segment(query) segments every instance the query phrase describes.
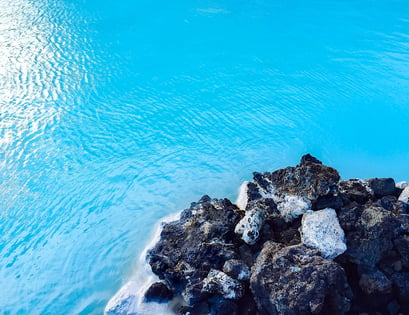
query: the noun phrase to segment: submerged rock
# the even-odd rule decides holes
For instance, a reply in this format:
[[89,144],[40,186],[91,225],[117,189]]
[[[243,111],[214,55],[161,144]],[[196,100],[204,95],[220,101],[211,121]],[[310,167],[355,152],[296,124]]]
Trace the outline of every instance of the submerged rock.
[[303,215],[301,229],[301,242],[308,247],[314,248],[318,250],[324,258],[332,259],[345,252],[347,248],[344,233],[339,223],[335,210],[329,208],[321,210],[315,212],[311,211]]

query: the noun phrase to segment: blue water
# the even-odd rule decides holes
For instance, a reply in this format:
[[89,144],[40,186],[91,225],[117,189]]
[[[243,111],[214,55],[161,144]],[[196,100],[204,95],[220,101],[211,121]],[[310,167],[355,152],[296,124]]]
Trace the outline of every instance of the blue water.
[[251,171],[265,171],[297,163],[301,154],[310,152],[339,170],[343,178],[392,176],[397,180],[409,180],[409,3],[404,0],[353,1],[333,0],[288,1],[126,0],[0,0],[0,314],[100,314],[109,299],[137,268],[137,257],[147,242],[158,219],[185,207],[205,193],[215,197],[235,198],[241,181],[251,178]]

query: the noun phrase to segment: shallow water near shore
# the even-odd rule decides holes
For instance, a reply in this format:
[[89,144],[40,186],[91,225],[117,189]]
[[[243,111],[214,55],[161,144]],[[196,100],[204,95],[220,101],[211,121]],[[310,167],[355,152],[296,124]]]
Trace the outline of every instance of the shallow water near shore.
[[409,143],[407,132],[409,93],[409,4],[405,1],[226,1],[186,1],[2,0],[0,5],[0,277],[2,284],[0,311],[7,314],[100,314],[108,301],[138,270],[138,257],[150,238],[157,220],[184,208],[204,194],[235,199],[241,182],[250,179],[252,171],[268,171],[297,163],[302,154],[309,152],[339,170],[342,178],[394,177],[396,181],[409,180]]

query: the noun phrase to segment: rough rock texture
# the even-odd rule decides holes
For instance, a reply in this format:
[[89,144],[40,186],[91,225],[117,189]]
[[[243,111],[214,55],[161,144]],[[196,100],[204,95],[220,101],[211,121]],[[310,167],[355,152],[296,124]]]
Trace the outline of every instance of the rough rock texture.
[[409,203],[409,185],[407,188],[406,186],[400,194],[398,200],[402,202]]
[[211,269],[221,269],[227,260],[239,257],[237,244],[234,240],[234,228],[242,216],[242,212],[228,200],[211,199],[206,195],[196,203],[192,203],[191,207],[182,212],[180,220],[169,223],[163,227],[160,240],[148,253],[149,261],[153,272],[168,284],[177,293],[182,293],[189,304],[193,304],[205,299],[209,295],[202,292],[203,282]]
[[145,293],[144,298],[146,302],[149,302],[154,301],[162,303],[162,302],[166,302],[172,299],[173,297],[173,293],[164,283],[160,282],[154,282],[148,289]]
[[255,298],[258,308],[270,314],[342,314],[348,311],[350,306],[350,295],[349,286],[342,267],[332,261],[322,258],[316,250],[310,249],[302,245],[287,247],[271,242],[266,242],[255,264],[252,268],[252,274],[250,282],[251,289]]
[[[254,173],[252,181],[243,183],[236,206],[226,199],[215,199],[205,196],[182,212],[179,220],[165,224],[158,242],[148,253],[147,259],[153,271],[177,298],[184,298],[184,304],[171,303],[178,314],[236,314],[240,315],[291,314],[409,314],[409,222],[408,183],[396,183],[392,178],[354,179],[341,181],[337,171],[310,155],[304,155],[297,166],[266,173]],[[136,303],[134,295],[122,294],[109,310],[109,314],[131,314],[123,311]]]
[[308,247],[314,248],[318,250],[324,258],[332,259],[345,252],[347,248],[345,238],[344,232],[339,224],[336,212],[332,209],[329,208],[317,211],[316,212],[310,211],[303,215],[301,229],[301,242]]

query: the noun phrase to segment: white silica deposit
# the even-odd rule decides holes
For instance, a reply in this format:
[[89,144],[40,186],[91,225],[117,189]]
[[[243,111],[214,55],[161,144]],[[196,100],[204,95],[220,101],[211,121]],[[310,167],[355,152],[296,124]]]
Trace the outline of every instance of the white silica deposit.
[[238,223],[235,228],[235,233],[240,235],[244,242],[250,245],[255,244],[260,235],[260,231],[263,226],[265,218],[265,212],[260,209],[256,208],[246,212],[244,217]]
[[398,200],[406,203],[409,203],[409,186],[407,186],[401,193]]
[[277,208],[282,216],[286,222],[290,222],[301,215],[305,213],[311,209],[311,203],[308,199],[301,197],[293,195],[286,195],[280,198],[276,197],[274,199],[277,205]]
[[302,222],[300,230],[302,243],[307,246],[319,250],[323,258],[332,259],[345,252],[347,248],[344,232],[339,223],[335,210],[330,208],[317,211],[309,211],[303,215]]

